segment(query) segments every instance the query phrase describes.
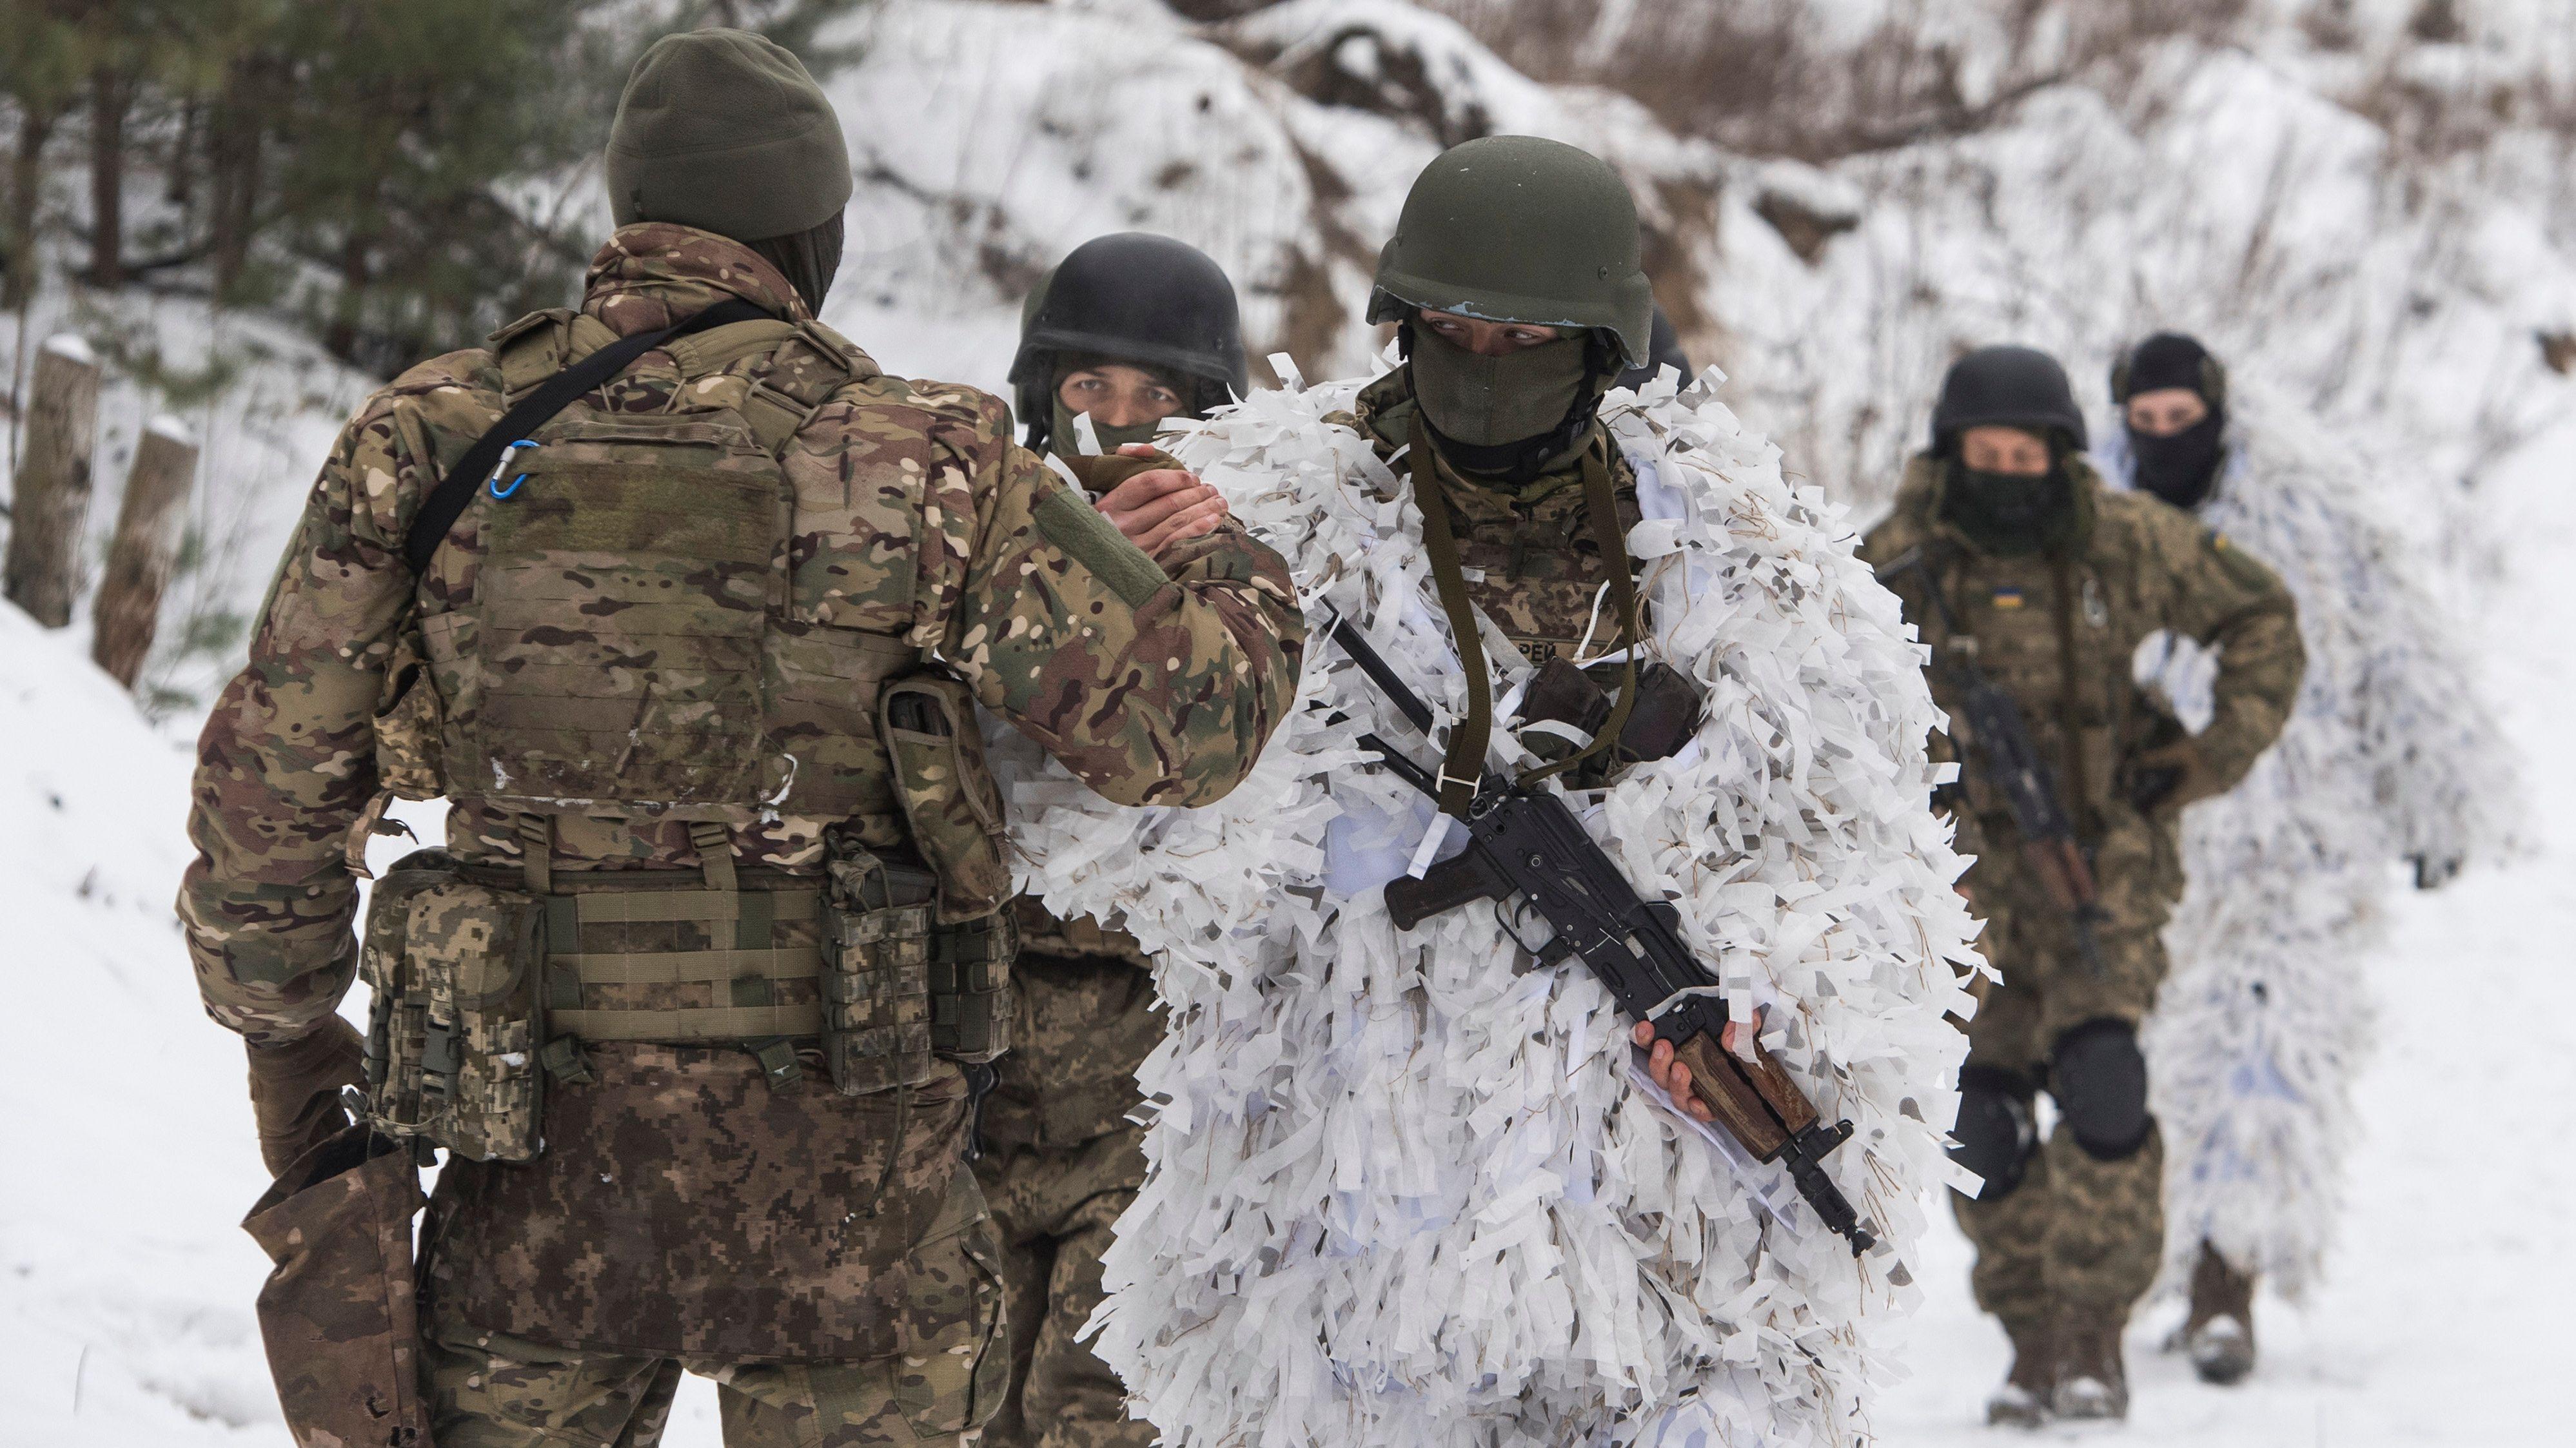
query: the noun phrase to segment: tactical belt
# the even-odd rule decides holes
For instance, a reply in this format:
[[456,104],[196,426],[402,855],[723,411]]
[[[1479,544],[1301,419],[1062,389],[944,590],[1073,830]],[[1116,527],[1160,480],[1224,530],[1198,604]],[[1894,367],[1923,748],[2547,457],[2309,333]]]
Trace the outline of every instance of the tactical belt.
[[[822,886],[743,890],[728,829],[719,821],[692,821],[687,828],[701,859],[701,888],[634,888],[632,871],[572,877],[559,890],[553,868],[554,818],[529,812],[518,818],[522,884],[545,903],[547,952],[541,965],[548,1039],[540,1056],[547,1073],[567,1082],[591,1078],[582,1042],[738,1045],[752,1052],[775,1083],[791,1082],[801,1073],[790,1038],[819,1036],[823,1023],[816,1003],[776,1004],[775,981],[820,979],[822,964],[818,945],[775,946],[772,929],[779,920],[815,920],[821,912]],[[682,923],[701,924],[711,939],[732,941],[729,946],[701,950],[585,951],[579,949],[583,924]],[[727,1005],[650,1008],[585,1007],[583,989],[587,985],[727,984],[731,994]]]
[[[822,963],[819,944],[772,945],[770,928],[778,921],[812,921],[819,915],[823,891],[819,888],[788,890],[612,890],[547,897],[549,942],[578,943],[580,924],[696,922],[721,939],[732,926],[733,947],[700,950],[595,952],[550,950],[545,963],[550,1027],[592,1042],[702,1042],[819,1035],[820,1010],[813,1001],[783,1006],[772,1003],[773,981],[819,979]],[[730,984],[733,1003],[723,1006],[663,1008],[583,1008],[581,987],[593,985],[662,985],[688,983]]]
[[[820,943],[776,944],[773,927],[782,922],[817,922],[824,914],[824,882],[742,885],[727,829],[719,822],[694,822],[689,828],[702,860],[697,888],[636,887],[640,878],[670,877],[681,872],[586,872],[559,876],[551,869],[552,819],[530,814],[520,821],[522,885],[544,901],[548,947],[543,969],[548,1033],[544,1065],[558,1077],[578,1079],[584,1074],[577,1042],[738,1045],[751,1051],[776,1078],[792,1079],[796,1073],[791,1038],[817,1038],[824,1027],[819,999],[779,1005],[775,999],[777,981],[819,981],[825,967]],[[711,938],[732,944],[708,949],[592,951],[578,949],[584,924],[699,923]],[[697,984],[729,987],[728,1004],[684,1007],[586,1007],[584,986]],[[889,890],[905,897],[888,903],[926,906],[936,897],[936,877],[926,870],[891,864],[883,873]],[[933,974],[973,973],[974,962],[956,959],[962,944],[942,940]]]

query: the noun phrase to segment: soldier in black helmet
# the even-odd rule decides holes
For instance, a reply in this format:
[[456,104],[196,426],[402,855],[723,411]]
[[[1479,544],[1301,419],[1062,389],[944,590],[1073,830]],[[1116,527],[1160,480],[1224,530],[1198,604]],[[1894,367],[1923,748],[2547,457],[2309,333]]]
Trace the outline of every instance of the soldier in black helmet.
[[[1951,368],[1933,416],[1931,447],[1912,462],[1892,516],[1872,531],[1864,548],[1936,651],[1973,661],[2016,705],[2100,891],[2096,962],[2086,961],[2075,924],[2026,855],[2002,785],[1979,768],[1987,742],[1968,737],[1957,670],[1935,666],[1930,677],[1968,762],[1951,804],[1964,850],[1978,857],[1962,884],[1988,922],[1982,946],[2002,975],[1970,1024],[1955,1156],[1985,1183],[1957,1212],[1979,1255],[1973,1281],[1979,1304],[2003,1320],[2016,1354],[2008,1380],[1988,1402],[1989,1421],[2033,1426],[2047,1418],[2124,1418],[2128,1401],[2120,1338],[2132,1306],[2155,1278],[2162,1250],[2161,1141],[2148,1107],[2146,1065],[2135,1036],[2168,966],[2159,933],[2184,884],[2174,831],[2183,806],[2233,786],[2281,731],[2305,661],[2290,596],[2270,570],[2181,512],[2146,494],[2107,489],[2084,455],[2086,425],[2059,364],[2031,348],[1986,347]],[[2130,663],[2143,639],[2164,630],[2221,650],[2213,723],[2198,735],[2177,737],[2138,709]],[[2058,1128],[2042,1141],[2033,1108],[2041,1089],[2056,1101]]]
[[[1163,1035],[1147,956],[1114,922],[1058,919],[1023,897],[1014,1050],[996,1063],[996,1083],[981,1116],[983,1151],[976,1168],[1000,1233],[1013,1360],[1009,1392],[984,1441],[999,1448],[1149,1448],[1153,1425],[1125,1416],[1123,1384],[1076,1336],[1102,1298],[1101,1255],[1145,1175],[1141,1128],[1127,1118],[1141,1103],[1136,1073]],[[1086,429],[1101,450],[1128,453],[1138,471],[1106,488],[1095,505],[1147,549],[1181,546],[1225,517],[1223,500],[1187,473],[1154,466],[1152,439],[1165,418],[1198,418],[1246,389],[1246,367],[1234,289],[1215,261],[1177,239],[1127,232],[1088,241],[1067,255],[1025,303],[1021,344],[1010,373],[1030,448],[1080,454]]]

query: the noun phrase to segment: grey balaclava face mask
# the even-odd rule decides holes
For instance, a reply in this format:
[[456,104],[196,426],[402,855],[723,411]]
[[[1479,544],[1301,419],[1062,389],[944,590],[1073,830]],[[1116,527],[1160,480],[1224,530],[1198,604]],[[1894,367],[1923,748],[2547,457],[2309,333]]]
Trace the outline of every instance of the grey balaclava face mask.
[[[1095,417],[1090,419],[1090,425],[1103,453],[1113,452],[1130,443],[1152,443],[1158,435],[1161,419],[1120,426],[1106,425]],[[1050,446],[1063,451],[1080,451],[1077,415],[1058,397],[1053,403]]]
[[845,238],[844,215],[837,212],[822,224],[782,236],[750,241],[744,244],[781,272],[810,311],[819,315],[841,261]]
[[1410,361],[1414,395],[1425,421],[1443,438],[1474,447],[1498,446],[1544,435],[1561,425],[1590,385],[1588,338],[1579,334],[1496,357],[1478,356],[1425,327],[1412,328]]

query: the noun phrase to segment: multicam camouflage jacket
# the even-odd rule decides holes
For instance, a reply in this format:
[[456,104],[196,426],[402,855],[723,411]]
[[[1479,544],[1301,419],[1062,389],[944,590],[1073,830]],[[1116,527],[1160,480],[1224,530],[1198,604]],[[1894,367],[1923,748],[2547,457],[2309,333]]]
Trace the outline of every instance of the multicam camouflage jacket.
[[[2060,789],[2088,840],[2138,820],[2126,797],[2128,765],[2143,750],[2170,741],[2180,726],[2150,708],[2133,683],[2132,661],[2142,641],[2167,630],[2221,650],[2213,720],[2195,743],[2215,788],[2233,786],[2277,736],[2295,699],[2305,660],[2292,598],[2271,570],[2182,512],[2146,495],[2107,489],[2084,459],[2069,462],[2079,512],[2075,539],[2066,552],[2004,558],[1983,552],[1941,515],[1943,468],[1927,455],[1911,463],[1892,514],[1869,533],[1861,551],[1903,601],[1908,617],[1935,648],[1943,646],[1941,619],[1924,590],[1934,577],[1962,631],[1973,636],[1977,662],[2019,705],[2037,749],[2057,767]],[[1963,852],[1973,832],[2009,846],[2010,816],[2000,794],[1970,770],[1964,778]],[[1958,721],[1957,681],[1933,669],[1934,699]]]
[[[739,244],[691,228],[645,223],[620,230],[594,260],[580,314],[552,314],[552,326],[625,336],[661,328],[726,298],[743,298],[797,325],[804,339],[686,376],[668,349],[651,352],[593,397],[598,411],[660,414],[753,393],[813,394],[817,370],[833,375],[779,456],[792,501],[787,595],[770,608],[789,633],[852,630],[928,652],[963,676],[978,698],[1119,803],[1197,804],[1220,796],[1242,777],[1290,700],[1302,630],[1285,565],[1230,525],[1155,559],[1102,544],[1106,524],[1010,437],[1007,409],[973,388],[891,378],[812,318],[785,279]],[[426,493],[504,409],[504,376],[493,352],[473,349],[419,364],[369,400],[335,442],[273,583],[243,671],[223,693],[203,733],[189,830],[198,850],[178,902],[208,1012],[256,1041],[293,1039],[334,1008],[356,965],[352,839],[381,798],[376,713],[390,667],[419,622],[469,604],[486,541],[471,509],[421,577],[404,564],[403,539]],[[600,812],[556,818],[554,869],[689,867],[699,859],[685,823],[668,817]],[[831,817],[748,811],[726,823],[744,864],[818,874]],[[455,801],[447,845],[467,862],[516,860],[521,849],[512,812],[469,792]]]

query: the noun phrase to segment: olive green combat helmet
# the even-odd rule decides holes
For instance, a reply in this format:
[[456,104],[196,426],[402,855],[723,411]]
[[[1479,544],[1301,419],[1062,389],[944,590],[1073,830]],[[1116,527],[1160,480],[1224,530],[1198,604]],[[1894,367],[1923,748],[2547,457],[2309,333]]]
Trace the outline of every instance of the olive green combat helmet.
[[1366,320],[1401,321],[1422,307],[1486,320],[1594,330],[1615,338],[1625,366],[1643,365],[1651,354],[1654,299],[1642,265],[1636,206],[1624,183],[1606,163],[1579,148],[1532,136],[1493,136],[1465,142],[1441,154],[1418,176],[1403,205],[1396,232],[1381,253]]

